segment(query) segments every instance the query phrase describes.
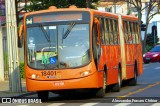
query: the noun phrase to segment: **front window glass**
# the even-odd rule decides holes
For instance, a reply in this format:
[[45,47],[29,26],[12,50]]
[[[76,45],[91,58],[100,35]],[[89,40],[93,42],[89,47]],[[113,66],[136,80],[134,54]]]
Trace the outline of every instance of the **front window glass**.
[[77,24],[74,22],[72,22],[67,25],[53,25],[47,26],[42,25],[34,27],[31,27],[27,28],[27,57],[28,65],[33,68],[40,69],[51,69],[66,68],[70,68],[82,66],[88,63],[90,59],[89,46],[89,24]]

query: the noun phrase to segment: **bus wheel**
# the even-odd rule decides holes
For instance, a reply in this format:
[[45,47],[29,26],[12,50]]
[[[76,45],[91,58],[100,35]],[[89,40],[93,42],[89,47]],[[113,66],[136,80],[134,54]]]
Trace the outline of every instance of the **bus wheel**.
[[135,63],[134,70],[134,78],[128,80],[128,84],[131,86],[133,86],[137,85],[137,65]]
[[120,92],[121,87],[122,83],[122,78],[121,73],[119,68],[118,70],[118,83],[114,85],[113,84],[112,91],[115,92]]
[[48,100],[49,92],[50,91],[39,91],[37,92],[38,96],[38,99],[41,99],[43,101],[47,101]]
[[101,98],[105,96],[106,90],[106,75],[104,71],[103,74],[104,72],[103,77],[103,87],[98,89],[98,91],[96,93],[96,97],[97,97]]

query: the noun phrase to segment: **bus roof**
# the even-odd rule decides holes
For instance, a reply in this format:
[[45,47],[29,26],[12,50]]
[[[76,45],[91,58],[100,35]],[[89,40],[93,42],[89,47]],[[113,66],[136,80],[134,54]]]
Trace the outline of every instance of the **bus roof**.
[[[109,12],[105,12],[101,11],[88,8],[77,8],[76,6],[72,5],[68,8],[58,8],[54,6],[51,6],[48,8],[49,9],[36,11],[25,13],[25,16],[30,15],[43,13],[56,12],[54,11],[58,12],[59,10],[59,12],[64,11],[87,11],[94,14],[94,15],[101,16],[101,17],[106,16],[112,18],[117,18],[118,20],[118,14],[116,14]],[[137,17],[129,15],[122,15],[122,19],[125,20],[129,20],[136,21],[139,19]]]
[[26,13],[25,15],[30,15],[44,13],[45,13],[49,12],[47,13],[51,12],[55,12],[68,11],[90,11],[90,9],[88,8],[78,8],[75,6],[71,6],[68,8],[58,8],[54,6],[49,7],[48,9],[36,11]]
[[138,20],[138,18],[134,16],[128,15],[122,15],[122,19],[125,20],[139,21]]

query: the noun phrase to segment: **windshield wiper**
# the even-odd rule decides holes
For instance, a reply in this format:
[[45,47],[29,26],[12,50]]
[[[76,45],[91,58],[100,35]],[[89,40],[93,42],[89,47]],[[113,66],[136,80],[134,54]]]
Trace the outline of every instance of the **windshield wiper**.
[[44,34],[44,35],[48,42],[50,42],[50,36],[46,31],[44,28],[45,27],[41,24],[39,25],[41,29]]
[[[39,26],[44,34],[43,34],[48,42],[49,42],[49,48],[51,46],[50,41],[50,34],[48,34],[46,30],[45,30],[43,25],[41,23]],[[44,69],[48,69],[50,68],[46,65],[48,64],[44,64]],[[42,54],[43,56],[45,55],[43,54]]]
[[71,22],[71,23],[65,32],[62,37],[62,39],[66,39],[69,34],[75,25],[76,23],[75,22]]

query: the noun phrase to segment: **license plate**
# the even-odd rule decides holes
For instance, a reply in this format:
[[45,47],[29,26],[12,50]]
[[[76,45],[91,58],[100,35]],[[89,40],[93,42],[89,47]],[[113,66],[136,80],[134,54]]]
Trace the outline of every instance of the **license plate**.
[[41,72],[42,76],[56,76],[56,71],[43,71]]
[[146,58],[146,60],[150,60],[150,58]]
[[62,81],[58,81],[54,82],[54,85],[57,86],[63,86],[64,84],[64,82]]

